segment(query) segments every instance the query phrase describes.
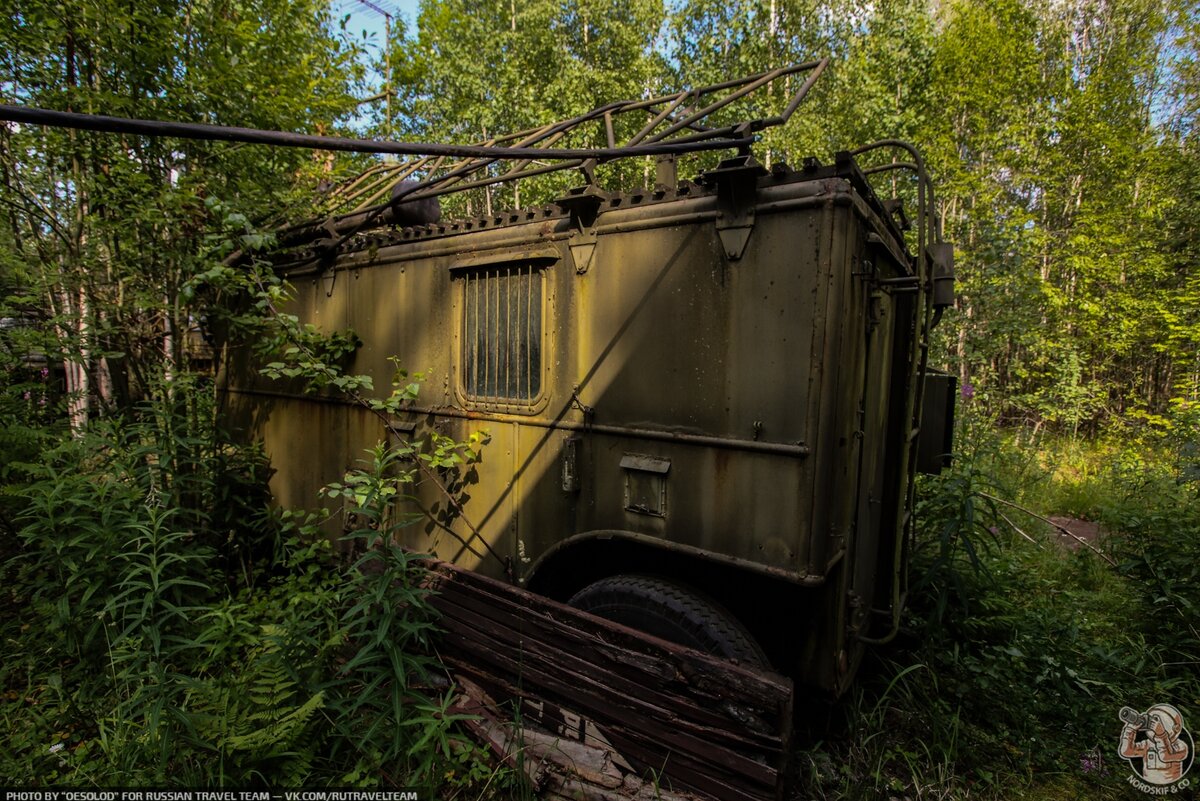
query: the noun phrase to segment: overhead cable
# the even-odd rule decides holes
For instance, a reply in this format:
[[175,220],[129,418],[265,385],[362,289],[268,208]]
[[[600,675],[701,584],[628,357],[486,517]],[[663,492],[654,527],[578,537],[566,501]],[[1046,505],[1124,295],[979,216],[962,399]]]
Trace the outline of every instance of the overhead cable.
[[592,159],[604,161],[633,156],[651,156],[745,147],[754,144],[753,136],[672,143],[668,142],[601,148],[547,148],[415,143],[304,134],[240,127],[127,118],[0,104],[0,121],[119,134],[229,142],[340,151],[415,156],[435,156],[512,159],[529,158],[550,159]]

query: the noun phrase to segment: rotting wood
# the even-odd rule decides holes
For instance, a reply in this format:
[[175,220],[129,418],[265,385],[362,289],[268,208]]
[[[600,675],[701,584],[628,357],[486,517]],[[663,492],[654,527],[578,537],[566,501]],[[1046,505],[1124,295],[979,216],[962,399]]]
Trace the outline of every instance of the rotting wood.
[[[606,800],[639,798],[647,786],[715,798],[760,801],[781,798],[791,719],[792,681],[775,674],[740,665],[651,637],[498,581],[442,563],[431,563],[431,601],[441,614],[438,650],[464,691],[462,709],[488,710],[470,725],[475,736],[498,753],[513,756],[519,734],[525,758],[533,745],[539,754],[536,772],[523,762],[532,783],[554,797]],[[521,728],[511,721],[519,714]]]
[[[526,678],[525,686],[518,692],[524,697],[530,696],[562,698],[589,718],[594,716],[601,721],[598,725],[619,753],[650,771],[661,765],[663,772],[688,786],[722,799],[773,798],[773,793],[763,794],[755,788],[773,788],[779,779],[776,771],[727,747],[716,736],[710,741],[674,733],[670,726],[639,715],[629,714],[629,709],[617,699],[607,709],[596,703],[594,694],[582,699],[571,692],[569,683],[548,680],[546,673]],[[470,672],[474,666],[460,662],[454,665],[459,672]],[[617,723],[623,717],[627,722]]]
[[[619,660],[644,673],[651,679],[682,680],[681,670],[691,671],[693,681],[709,692],[718,693],[728,686],[726,679],[731,670],[739,679],[738,698],[767,705],[775,702],[784,687],[790,692],[791,682],[777,674],[745,668],[724,660],[708,657],[698,660],[682,660],[665,656],[680,651],[696,654],[690,650],[652,638],[642,633],[601,619],[527,591],[447,565],[437,565],[451,572],[455,585],[448,598],[452,602],[490,614],[495,622],[518,621],[524,635],[533,637],[546,634],[567,639],[573,647],[589,649],[588,657]],[[644,648],[647,638],[666,647],[656,651]],[[580,620],[595,622],[600,626],[578,627]],[[710,686],[704,685],[708,672],[717,680]],[[471,598],[483,603],[472,605]]]
[[[526,640],[522,643],[507,642],[503,637],[497,637],[498,630],[486,631],[468,627],[473,620],[468,618],[468,624],[452,619],[444,620],[442,625],[449,629],[446,637],[463,649],[472,649],[475,644],[482,645],[481,654],[477,657],[489,667],[506,670],[510,674],[520,674],[526,682],[539,680],[549,687],[562,687],[576,699],[600,706],[613,705],[621,706],[634,717],[649,717],[647,724],[653,724],[659,718],[683,730],[682,736],[697,734],[703,736],[726,736],[743,742],[745,747],[769,748],[777,744],[762,736],[759,743],[745,742],[745,736],[730,729],[729,716],[714,716],[712,712],[747,701],[714,697],[713,702],[719,705],[712,710],[697,710],[696,714],[720,721],[723,725],[696,725],[683,707],[690,699],[682,698],[675,704],[669,696],[660,707],[646,703],[638,690],[623,696],[615,686],[623,681],[606,681],[607,676],[595,677],[596,666],[565,653],[545,652],[541,644]],[[764,726],[754,706],[744,706],[739,729],[744,729],[746,719],[752,719],[759,734]],[[511,652],[520,649],[521,655],[513,658]],[[668,738],[675,736],[669,731],[665,732]]]
[[[778,783],[778,772],[731,749],[726,742],[734,740],[715,733],[707,739],[677,735],[672,729],[679,724],[676,716],[667,714],[667,722],[644,715],[630,715],[628,706],[618,694],[608,696],[609,701],[596,693],[587,693],[582,699],[569,682],[557,681],[551,672],[522,670],[521,665],[505,664],[495,667],[497,645],[493,641],[482,644],[477,640],[455,637],[455,647],[474,653],[464,659],[451,656],[447,660],[459,670],[496,683],[495,674],[505,674],[516,681],[499,682],[501,688],[511,697],[539,700],[548,697],[563,700],[597,718],[601,727],[618,750],[646,768],[661,766],[668,777],[721,798],[770,798]],[[771,757],[783,750],[771,749]],[[487,664],[481,669],[481,660]]]
[[[455,605],[455,614],[448,617],[447,627],[465,637],[487,636],[492,639],[503,639],[506,631],[510,642],[531,636],[558,638],[564,652],[554,666],[584,669],[597,666],[612,670],[620,667],[621,673],[611,672],[610,688],[626,695],[636,695],[639,702],[660,707],[668,706],[677,715],[685,709],[697,727],[715,727],[721,734],[727,734],[727,716],[706,704],[697,703],[689,697],[660,692],[654,688],[660,683],[679,684],[681,679],[671,664],[626,649],[615,650],[597,638],[573,628],[563,628],[563,623],[548,625],[542,620],[522,618],[528,629],[523,633],[515,633],[505,629],[496,618],[520,613],[520,608],[484,611],[455,595],[443,602]],[[769,724],[759,721],[757,728],[748,728],[743,737],[748,747],[770,747],[775,740],[769,732]],[[746,707],[746,697],[756,697],[755,706],[769,706],[772,696],[768,689],[746,684],[741,686],[740,703]],[[710,682],[706,675],[693,675],[689,681],[703,688]],[[708,691],[718,695],[726,689],[718,682]],[[478,634],[485,625],[487,635]],[[537,654],[528,656],[533,661]]]
[[[678,759],[692,753],[709,754],[718,759],[730,770],[763,784],[773,784],[777,778],[775,769],[727,746],[715,752],[710,743],[718,738],[738,739],[727,724],[725,731],[710,727],[698,733],[692,733],[690,721],[679,715],[671,707],[657,708],[642,704],[637,697],[616,695],[601,679],[560,666],[556,668],[554,658],[526,651],[523,663],[504,657],[505,644],[487,638],[488,666],[513,674],[519,674],[525,686],[536,686],[554,697],[572,700],[580,710],[593,716],[605,713],[620,713],[621,725],[613,724],[615,730],[635,738],[641,733],[672,749]],[[459,635],[453,641],[460,647],[470,647],[471,637]],[[459,666],[465,670],[479,669],[476,662]]]
[[513,769],[522,771],[539,797],[547,801],[699,801],[702,797],[691,793],[675,791],[631,774],[607,743],[578,741],[549,733],[526,723],[521,725],[500,715],[497,704],[483,688],[460,675],[457,679],[460,691],[451,712],[468,716],[466,725],[477,739],[487,746]]

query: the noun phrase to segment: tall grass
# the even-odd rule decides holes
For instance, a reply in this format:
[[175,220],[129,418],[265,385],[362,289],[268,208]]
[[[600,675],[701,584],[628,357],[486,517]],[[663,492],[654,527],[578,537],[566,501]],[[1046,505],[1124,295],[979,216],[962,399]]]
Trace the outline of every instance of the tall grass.
[[[889,650],[872,653],[828,743],[800,757],[807,793],[823,798],[1125,798],[1129,766],[1117,755],[1120,707],[1173,703],[1193,728],[1200,724],[1200,504],[1186,440],[1169,433],[1082,443],[1076,440],[1028,439],[969,418],[961,422],[959,451],[953,469],[923,484],[913,568],[914,582],[901,639]],[[1014,502],[1042,516],[1061,515],[1098,521],[1109,534],[1100,545],[1110,562],[1083,548],[1072,549],[1036,516],[988,500],[989,496]]]

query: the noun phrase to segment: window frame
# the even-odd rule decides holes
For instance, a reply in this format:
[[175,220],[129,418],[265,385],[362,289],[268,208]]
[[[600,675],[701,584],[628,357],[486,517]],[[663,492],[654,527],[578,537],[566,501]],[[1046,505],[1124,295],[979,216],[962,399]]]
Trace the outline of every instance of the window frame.
[[[557,252],[547,251],[502,253],[478,258],[458,260],[451,268],[451,280],[455,311],[453,316],[454,380],[454,395],[464,409],[510,414],[531,415],[543,410],[548,402],[550,350],[553,327],[551,320],[551,268],[561,257]],[[540,295],[540,329],[537,333],[539,338],[538,391],[532,398],[523,399],[474,395],[467,391],[467,350],[466,328],[468,309],[467,278],[514,267],[528,268],[539,283]]]

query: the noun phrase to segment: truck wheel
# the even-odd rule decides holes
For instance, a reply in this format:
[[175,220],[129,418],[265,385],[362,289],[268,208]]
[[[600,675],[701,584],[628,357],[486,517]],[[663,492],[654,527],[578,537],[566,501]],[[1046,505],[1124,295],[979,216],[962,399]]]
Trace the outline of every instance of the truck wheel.
[[753,637],[737,619],[717,602],[686,586],[663,578],[643,575],[617,575],[592,583],[574,595],[568,602],[571,606],[672,642],[751,666],[770,667],[767,658]]

